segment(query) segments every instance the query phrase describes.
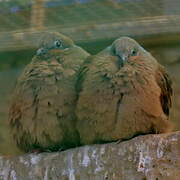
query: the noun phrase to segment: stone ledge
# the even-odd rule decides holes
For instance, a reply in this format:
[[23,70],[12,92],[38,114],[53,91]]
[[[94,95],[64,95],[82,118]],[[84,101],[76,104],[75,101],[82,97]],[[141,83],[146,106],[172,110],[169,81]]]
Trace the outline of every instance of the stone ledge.
[[180,130],[179,132],[167,133],[169,134],[151,135],[140,136],[120,143],[112,143],[101,145],[95,145],[87,146],[71,149],[58,153],[44,153],[36,155],[34,154],[26,154],[21,156],[10,158],[0,157],[0,180],[37,180],[41,179],[48,180],[104,180],[176,180],[180,180]]

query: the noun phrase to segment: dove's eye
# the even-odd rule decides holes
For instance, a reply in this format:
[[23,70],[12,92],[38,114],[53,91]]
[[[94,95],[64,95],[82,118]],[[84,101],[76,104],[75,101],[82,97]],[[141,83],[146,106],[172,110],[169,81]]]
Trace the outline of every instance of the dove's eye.
[[137,50],[133,49],[131,52],[131,56],[136,56],[137,54]]
[[62,42],[59,40],[55,40],[54,43],[55,47],[58,48],[62,46]]

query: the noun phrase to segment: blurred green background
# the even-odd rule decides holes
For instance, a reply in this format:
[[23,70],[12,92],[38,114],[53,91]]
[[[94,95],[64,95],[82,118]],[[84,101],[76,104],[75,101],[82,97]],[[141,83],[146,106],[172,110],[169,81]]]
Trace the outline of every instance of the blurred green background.
[[175,125],[175,130],[180,130],[180,124],[179,120],[180,114],[180,0],[51,0],[0,0],[0,89],[0,154],[9,155],[18,153],[9,131],[7,123],[8,115],[8,107],[11,98],[11,94],[17,78],[25,65],[30,62],[37,48],[39,38],[44,31],[56,31],[61,32],[69,36],[79,45],[92,54],[96,54],[100,50],[109,45],[112,41],[118,37],[126,35],[134,38],[157,58],[158,61],[166,67],[173,80],[174,93],[173,110],[172,108],[171,119]]

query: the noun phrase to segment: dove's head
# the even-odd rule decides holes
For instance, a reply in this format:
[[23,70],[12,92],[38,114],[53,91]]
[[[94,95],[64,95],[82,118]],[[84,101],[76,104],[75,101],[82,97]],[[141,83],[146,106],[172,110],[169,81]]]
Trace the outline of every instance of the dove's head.
[[112,51],[114,55],[119,57],[120,61],[122,61],[121,64],[123,64],[128,61],[129,58],[132,57],[141,55],[146,53],[146,51],[134,40],[128,37],[122,37],[118,39],[113,42],[112,47]]
[[45,34],[40,41],[40,43],[39,47],[40,47],[37,51],[36,55],[39,56],[43,56],[47,54],[52,51],[56,51],[56,52],[60,53],[68,49],[69,48],[71,48],[74,44],[74,42],[68,37],[59,33],[55,32],[47,32],[49,33],[45,33]]

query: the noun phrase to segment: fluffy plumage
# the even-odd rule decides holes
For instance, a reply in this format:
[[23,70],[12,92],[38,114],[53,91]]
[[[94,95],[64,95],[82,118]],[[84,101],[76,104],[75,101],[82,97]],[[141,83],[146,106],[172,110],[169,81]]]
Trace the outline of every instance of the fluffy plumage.
[[9,113],[9,122],[14,138],[21,150],[28,152],[37,149],[41,151],[48,150],[55,151],[60,149],[64,149],[75,146],[79,144],[79,136],[75,127],[76,117],[74,112],[77,96],[75,89],[75,85],[77,77],[77,73],[81,64],[89,54],[81,48],[75,45],[71,39],[59,33],[45,33],[40,44],[40,47],[30,63],[26,67],[17,81],[15,89],[13,93],[13,97]]
[[169,114],[169,110],[171,106],[171,100],[172,92],[171,81],[168,75],[164,69],[156,60],[153,56],[144,49],[133,39],[127,37],[123,37],[114,41],[111,46],[94,56],[90,56],[84,64],[80,71],[78,85],[79,97],[76,111],[78,119],[77,128],[80,131],[81,144],[88,144],[106,142],[127,139],[140,134],[157,133],[163,133],[171,130],[171,125],[168,120]]

